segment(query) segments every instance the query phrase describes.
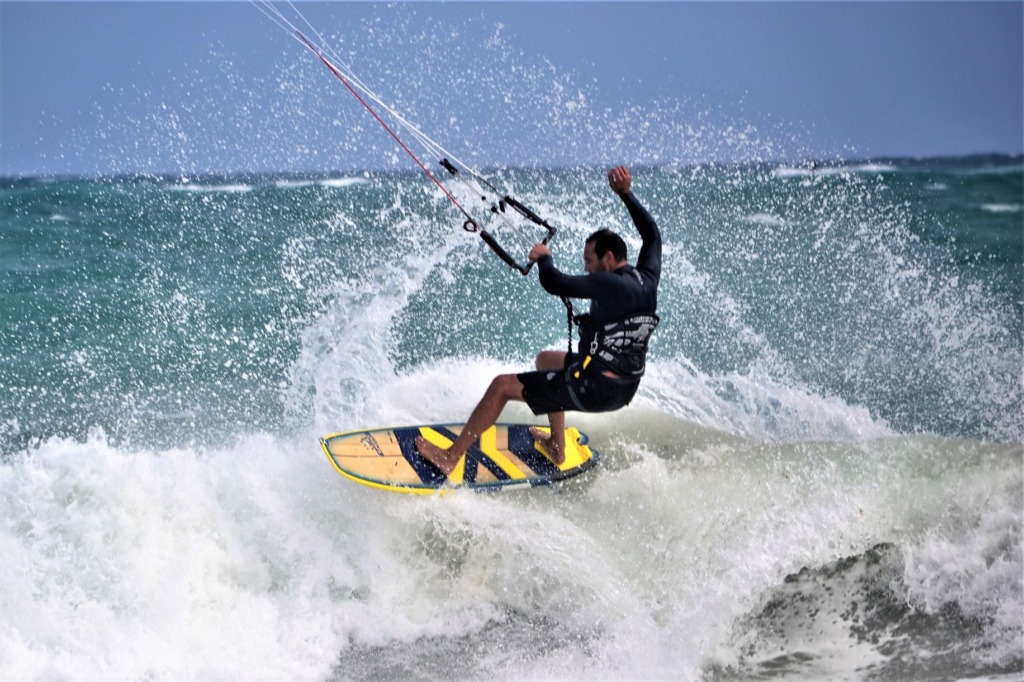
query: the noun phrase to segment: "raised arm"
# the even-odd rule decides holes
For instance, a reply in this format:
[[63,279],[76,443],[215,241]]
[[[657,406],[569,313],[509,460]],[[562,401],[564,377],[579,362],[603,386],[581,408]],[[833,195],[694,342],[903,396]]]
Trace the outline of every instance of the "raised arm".
[[626,166],[618,166],[608,171],[609,184],[613,192],[619,195],[626,207],[642,239],[642,244],[636,265],[637,269],[645,271],[656,277],[660,276],[661,262],[661,236],[656,222],[631,191],[631,174]]
[[[662,248],[660,232],[654,219],[631,192],[631,174],[626,166],[619,166],[608,170],[609,186],[623,201],[642,239],[642,245],[637,261],[636,268],[655,280],[660,277]],[[574,298],[593,298],[605,292],[607,285],[607,276],[602,273],[587,275],[568,275],[555,268],[548,246],[537,243],[530,251],[529,260],[537,262],[540,282],[546,291],[556,295]]]

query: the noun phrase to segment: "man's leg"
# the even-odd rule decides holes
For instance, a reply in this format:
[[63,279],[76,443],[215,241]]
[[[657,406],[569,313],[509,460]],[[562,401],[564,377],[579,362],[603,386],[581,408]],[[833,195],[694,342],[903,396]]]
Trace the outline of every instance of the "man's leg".
[[[565,461],[565,412],[553,412],[548,414],[550,429],[550,435],[533,428],[529,432],[546,448],[553,462],[559,465]],[[567,352],[561,351],[542,351],[536,358],[536,368],[541,371],[548,370],[563,370]]]
[[443,450],[420,436],[415,439],[416,448],[420,455],[432,462],[448,476],[461,458],[480,434],[495,423],[509,400],[523,400],[523,386],[515,374],[506,374],[495,377],[482,398],[473,411],[462,431],[448,450]]

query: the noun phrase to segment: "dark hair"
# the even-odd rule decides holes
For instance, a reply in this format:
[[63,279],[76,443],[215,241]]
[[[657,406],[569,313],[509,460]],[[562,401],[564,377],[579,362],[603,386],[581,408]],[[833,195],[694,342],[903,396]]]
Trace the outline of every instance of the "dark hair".
[[595,254],[599,260],[607,253],[611,252],[618,263],[627,259],[627,246],[623,239],[614,231],[607,229],[602,229],[595,232],[588,237],[585,243],[589,244],[593,243]]

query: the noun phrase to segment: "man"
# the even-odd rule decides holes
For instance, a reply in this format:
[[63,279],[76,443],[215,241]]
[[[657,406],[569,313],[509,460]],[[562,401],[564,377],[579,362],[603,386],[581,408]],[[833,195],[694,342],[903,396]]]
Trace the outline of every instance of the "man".
[[545,447],[555,465],[564,463],[565,410],[600,412],[618,410],[632,400],[643,374],[649,338],[657,324],[657,290],[661,266],[661,237],[655,221],[631,192],[631,174],[621,165],[608,171],[609,185],[626,206],[643,242],[635,267],[627,262],[627,246],[620,236],[609,230],[599,230],[587,238],[584,249],[584,275],[572,276],[558,271],[546,245],[538,244],[532,247],[528,258],[537,263],[540,283],[548,293],[563,297],[591,299],[590,314],[579,316],[580,339],[577,353],[547,350],[537,354],[535,372],[498,375],[492,382],[453,445],[446,451],[420,437],[415,441],[418,452],[448,475],[481,433],[494,424],[509,400],[525,401],[535,414],[549,414],[550,434],[531,428],[534,438]]

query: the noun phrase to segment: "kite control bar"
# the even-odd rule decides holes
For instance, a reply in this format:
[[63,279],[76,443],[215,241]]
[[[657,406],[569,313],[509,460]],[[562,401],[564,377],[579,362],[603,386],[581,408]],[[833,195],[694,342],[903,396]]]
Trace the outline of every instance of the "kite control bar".
[[[442,167],[464,183],[486,203],[487,199],[477,187],[473,187],[461,177],[458,166],[462,167],[478,181],[499,196],[501,192],[478,172],[453,157],[455,164],[447,158],[448,152],[385,103],[359,80],[330,48],[323,48],[302,32],[289,17],[276,8],[271,0],[263,0],[258,4],[253,0],[259,9],[273,21],[290,33],[319,59],[386,131],[464,216],[463,230],[478,232],[490,248],[507,264],[524,275],[528,274],[534,262],[522,264],[510,256],[493,235],[482,229],[470,213],[406,143],[377,110],[383,111],[390,115],[393,123],[397,123],[413,136],[427,152],[437,156]],[[556,232],[555,228],[522,203],[507,195],[495,205],[491,203],[490,210],[526,243],[532,245],[533,241],[518,231],[504,214],[508,205],[527,219],[547,230],[547,234],[542,243],[547,245]],[[296,15],[309,27],[313,28],[289,2]],[[331,61],[330,56],[335,56],[340,66]],[[317,38],[322,39],[314,29]]]
[[[500,202],[498,206],[492,206],[491,211],[497,213],[500,209],[503,213],[506,206],[510,206],[531,221],[545,228],[547,232],[541,243],[547,245],[557,232],[555,228],[523,204],[510,196],[506,195]],[[527,275],[534,264],[533,260],[524,265],[513,259],[487,230],[480,230],[480,236],[497,255],[507,264],[514,269],[518,270],[523,276]]]
[[[514,231],[525,243],[531,241],[518,231],[504,215],[506,207],[511,207],[530,221],[546,229],[547,233],[541,243],[547,245],[555,234],[557,230],[528,207],[509,195],[505,195],[496,205],[492,203],[490,208],[491,212],[502,218],[508,227]],[[466,214],[468,219],[463,223],[463,229],[470,232],[479,232],[481,237],[490,248],[507,264],[524,275],[528,274],[533,265],[532,260],[525,265],[515,260],[498,242],[494,236],[485,230],[481,229],[477,222]],[[454,177],[462,179],[458,168],[446,158],[439,159],[439,164]],[[495,187],[478,175],[478,180],[491,189],[497,191]],[[481,193],[479,197],[486,202],[486,198]]]

